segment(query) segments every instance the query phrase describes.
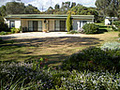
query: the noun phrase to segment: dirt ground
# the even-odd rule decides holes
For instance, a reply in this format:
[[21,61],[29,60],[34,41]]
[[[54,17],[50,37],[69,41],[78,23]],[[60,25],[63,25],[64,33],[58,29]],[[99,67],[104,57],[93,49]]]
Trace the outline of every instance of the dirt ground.
[[[118,32],[109,32],[102,34],[91,35],[77,34],[76,35],[66,34],[64,31],[63,33],[57,32],[57,35],[55,31],[55,33],[46,33],[46,36],[44,32],[43,34],[44,35],[38,36],[43,33],[37,34],[39,33],[23,33],[24,35],[18,34],[9,35],[5,36],[0,36],[1,37],[4,39],[2,40],[13,40],[13,42],[6,43],[0,44],[0,60],[6,60],[4,61],[11,60],[19,60],[17,61],[34,60],[42,58],[40,57],[44,57],[48,58],[48,64],[53,65],[58,65],[62,63],[60,62],[64,60],[67,58],[72,54],[78,52],[78,51],[90,46],[99,46],[103,43],[109,41],[117,40],[118,34]],[[31,36],[30,38],[30,34],[34,34]],[[28,35],[26,36],[25,36],[26,34]],[[53,35],[55,36],[52,36]]]

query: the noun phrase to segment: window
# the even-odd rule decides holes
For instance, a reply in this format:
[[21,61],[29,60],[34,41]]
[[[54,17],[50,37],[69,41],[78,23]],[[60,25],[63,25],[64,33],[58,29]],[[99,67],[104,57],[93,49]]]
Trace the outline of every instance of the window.
[[10,28],[15,27],[15,21],[10,21]]
[[83,21],[83,25],[85,25],[87,22],[88,21]]
[[60,21],[59,20],[55,20],[55,30],[59,31],[60,29]]

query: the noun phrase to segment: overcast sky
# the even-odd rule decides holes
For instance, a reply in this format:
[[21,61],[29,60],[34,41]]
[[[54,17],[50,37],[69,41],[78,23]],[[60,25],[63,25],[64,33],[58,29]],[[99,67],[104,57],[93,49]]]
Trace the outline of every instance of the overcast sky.
[[[24,5],[32,4],[34,6],[39,7],[37,8],[41,10],[43,5],[44,10],[45,9],[46,9],[50,6],[54,6],[56,4],[60,4],[60,6],[62,2],[70,1],[71,2],[75,2],[83,5],[89,7],[95,7],[95,1],[97,0],[20,0],[24,3],[26,4]],[[8,2],[14,1],[16,0],[0,0],[0,6],[3,5],[4,5]]]

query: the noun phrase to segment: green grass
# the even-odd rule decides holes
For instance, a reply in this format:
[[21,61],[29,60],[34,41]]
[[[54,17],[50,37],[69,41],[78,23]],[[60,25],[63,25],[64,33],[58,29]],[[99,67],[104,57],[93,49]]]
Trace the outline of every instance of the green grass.
[[103,23],[96,23],[94,24],[99,25],[99,29],[102,30],[112,31],[112,30],[111,26],[105,26],[105,24]]
[[62,61],[69,57],[72,54],[78,52],[78,51],[90,46],[99,46],[105,42],[112,41],[117,41],[118,39],[118,33],[120,32],[107,32],[103,34],[87,35],[86,35],[82,37],[71,37],[53,38],[48,38],[30,39],[25,39],[10,41],[1,41],[0,44],[0,61],[10,61],[8,60],[17,61],[23,61],[27,60],[28,61],[41,59],[39,58],[43,57],[48,58],[48,64],[51,65],[60,65]]

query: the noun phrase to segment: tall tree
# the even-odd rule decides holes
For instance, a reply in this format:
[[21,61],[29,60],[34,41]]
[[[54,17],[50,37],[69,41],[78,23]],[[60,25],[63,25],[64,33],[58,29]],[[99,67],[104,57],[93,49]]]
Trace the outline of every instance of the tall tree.
[[48,14],[53,14],[54,10],[51,6],[50,6],[46,12]]
[[23,14],[24,12],[24,7],[25,9],[24,3],[11,2],[8,2],[6,5],[6,10],[7,14]]
[[60,5],[58,4],[55,5],[55,10],[56,10],[60,9]]
[[119,0],[96,0],[95,6],[96,5],[100,13],[101,11],[104,16],[108,16],[112,17],[113,16],[117,16],[118,9],[119,5]]
[[6,16],[6,6],[2,5],[0,8],[1,17],[2,16]]
[[72,31],[72,23],[71,14],[71,12],[68,16],[66,21],[67,29],[68,33],[71,29]]
[[30,4],[29,5],[25,7],[24,12],[26,14],[39,14],[41,12],[36,8],[38,7],[35,7]]
[[75,6],[76,6],[76,2],[72,2],[71,8]]

